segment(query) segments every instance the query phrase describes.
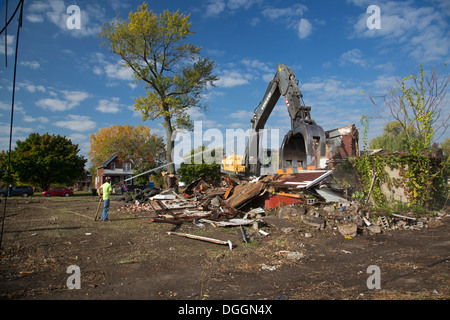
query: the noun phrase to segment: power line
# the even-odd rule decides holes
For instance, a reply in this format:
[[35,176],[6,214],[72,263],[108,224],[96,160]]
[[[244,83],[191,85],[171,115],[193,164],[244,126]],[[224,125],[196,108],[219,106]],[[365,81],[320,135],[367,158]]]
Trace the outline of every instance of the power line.
[[[13,84],[12,95],[11,110],[10,131],[9,142],[8,163],[6,176],[7,176],[9,181],[11,166],[11,156],[12,146],[13,124],[14,114],[15,92],[16,78],[17,64],[19,41],[20,29],[22,26],[23,10],[23,6],[24,0],[21,0],[15,10],[13,14],[9,20],[1,31],[0,34],[5,30],[5,39],[6,37],[6,29],[9,24],[12,20],[16,14],[19,8],[20,8],[17,31],[15,51],[14,67],[13,76]],[[9,197],[5,197],[5,202],[4,204],[2,222],[0,236],[0,250],[2,245],[5,217],[6,217],[7,199]],[[6,52],[6,44],[5,46],[5,54]]]

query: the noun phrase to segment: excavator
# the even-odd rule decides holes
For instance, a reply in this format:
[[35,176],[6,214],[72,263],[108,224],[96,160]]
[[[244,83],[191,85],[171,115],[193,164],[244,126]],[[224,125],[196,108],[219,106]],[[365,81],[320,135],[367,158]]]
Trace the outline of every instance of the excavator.
[[222,172],[227,173],[242,174],[246,176],[260,176],[262,172],[262,167],[267,166],[267,159],[274,159],[261,146],[263,128],[281,95],[285,100],[291,121],[291,128],[285,136],[278,154],[277,173],[289,173],[320,168],[320,158],[325,156],[326,146],[326,136],[324,130],[311,117],[311,107],[304,104],[303,97],[294,74],[290,67],[283,64],[278,64],[275,76],[270,82],[263,98],[255,109],[251,124],[251,128],[244,156],[231,154],[222,160]]

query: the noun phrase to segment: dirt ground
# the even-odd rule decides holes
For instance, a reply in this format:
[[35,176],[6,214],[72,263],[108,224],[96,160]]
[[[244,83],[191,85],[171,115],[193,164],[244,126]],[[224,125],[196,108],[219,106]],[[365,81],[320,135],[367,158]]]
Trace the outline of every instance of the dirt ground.
[[[450,296],[449,266],[450,256],[449,218],[438,220],[419,230],[390,230],[377,235],[360,234],[349,240],[334,230],[305,230],[288,234],[274,227],[262,227],[270,235],[257,237],[258,232],[249,227],[245,231],[254,238],[248,243],[240,242],[236,227],[214,227],[210,225],[199,226],[186,222],[179,227],[169,224],[150,222],[151,214],[139,216],[117,211],[122,204],[116,195],[111,202],[110,222],[94,221],[98,197],[84,196],[42,198],[34,196],[30,198],[8,198],[1,255],[0,276],[0,298],[4,300],[65,300],[69,299],[94,300],[128,299],[173,300],[328,300],[332,299],[367,300],[448,300]],[[187,233],[233,242],[233,251],[227,246],[167,234],[168,230]],[[81,289],[69,289],[66,282],[73,273],[67,273],[67,268],[72,265],[79,266]],[[368,289],[367,281],[373,274],[367,268],[372,265],[379,266],[381,289]],[[304,237],[306,231],[313,237]]]

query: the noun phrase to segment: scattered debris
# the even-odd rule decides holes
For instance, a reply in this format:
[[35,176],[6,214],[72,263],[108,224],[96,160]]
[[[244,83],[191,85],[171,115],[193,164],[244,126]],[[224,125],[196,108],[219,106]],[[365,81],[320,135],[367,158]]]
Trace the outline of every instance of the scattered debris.
[[231,251],[233,247],[231,240],[225,241],[206,237],[190,234],[174,232],[166,232],[170,235],[172,234],[180,236],[198,240],[210,242],[222,245],[228,245],[230,249]]
[[303,222],[304,222],[318,229],[324,229],[325,227],[325,219],[319,216],[318,217],[314,216],[310,216],[302,215],[301,217]]
[[150,223],[165,223],[179,226],[186,222],[191,222],[198,227],[209,225],[215,227],[239,227],[238,235],[242,242],[247,242],[255,234],[260,237],[269,235],[268,229],[276,229],[287,235],[303,232],[304,238],[313,238],[316,232],[337,231],[348,240],[362,233],[378,234],[390,230],[402,228],[426,228],[431,219],[441,219],[446,213],[434,218],[415,218],[412,212],[402,215],[394,213],[387,217],[371,215],[370,207],[347,196],[346,191],[338,188],[333,182],[332,171],[326,170],[308,170],[303,172],[262,176],[257,178],[232,178],[224,175],[220,184],[214,184],[206,179],[198,179],[190,183],[178,194],[176,188],[163,190],[153,188],[137,189],[134,194],[125,194],[121,201],[126,203],[118,210],[143,218],[150,218]]
[[382,227],[386,229],[389,229],[390,227],[389,222],[388,222],[386,217],[382,216],[380,216],[378,220]]
[[345,237],[355,237],[357,234],[357,225],[353,223],[348,223],[350,224],[342,224],[338,225],[338,229],[341,234]]
[[261,270],[273,271],[277,269],[277,266],[269,266],[263,263],[261,266]]
[[246,233],[242,225],[240,225],[240,229],[238,229],[238,236],[242,243],[243,242],[248,243],[249,241]]

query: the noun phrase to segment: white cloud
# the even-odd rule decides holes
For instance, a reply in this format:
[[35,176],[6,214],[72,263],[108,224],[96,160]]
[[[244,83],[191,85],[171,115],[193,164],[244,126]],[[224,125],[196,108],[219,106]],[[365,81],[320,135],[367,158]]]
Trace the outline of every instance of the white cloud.
[[73,133],[67,136],[67,138],[71,140],[73,144],[78,144],[79,150],[80,148],[80,153],[86,156],[87,158],[87,155],[90,150],[90,135],[88,134],[77,133]]
[[123,1],[119,0],[109,0],[108,3],[110,6],[111,4],[112,9],[117,10],[122,9],[120,8],[125,8],[129,7],[129,4]]
[[235,112],[229,114],[229,118],[230,117],[234,119],[248,119],[249,122],[252,117],[253,117],[253,112],[245,110],[239,110]]
[[115,64],[111,63],[108,63],[108,62],[104,64],[104,71],[107,76],[112,79],[126,80],[130,80],[130,81],[134,80],[133,76],[133,72],[131,68],[126,67],[122,67],[122,61],[118,60]]
[[351,50],[344,52],[340,57],[340,63],[341,65],[354,64],[359,65],[363,67],[366,67],[366,62],[363,58],[363,54],[361,50],[359,49],[351,49]]
[[265,72],[270,72],[274,71],[272,67],[267,63],[262,62],[256,59],[243,59],[242,62],[245,66],[251,69],[256,69]]
[[[27,81],[23,82],[17,82],[16,85],[16,90],[21,90],[19,89],[23,88],[28,91],[28,92],[33,93],[37,92],[44,93],[47,91],[45,87],[41,85],[35,85],[29,82],[30,81]],[[11,89],[12,91],[12,88]]]
[[67,101],[64,101],[59,99],[47,98],[43,98],[45,99],[41,99],[36,102],[36,105],[44,109],[52,111],[65,111],[71,109],[68,105]]
[[[7,55],[13,55],[15,51],[15,36],[11,35],[7,35]],[[0,37],[0,54],[4,55],[5,53],[5,36],[3,35],[1,36]]]
[[82,101],[86,99],[90,96],[87,92],[81,91],[75,91],[63,90],[62,92],[64,95],[67,101],[68,101],[75,106],[76,106]]
[[249,83],[248,76],[243,74],[238,71],[232,70],[233,71],[228,70],[224,70],[222,75],[218,76],[221,78],[216,82],[216,87],[231,87],[248,84]]
[[293,4],[295,5],[289,7],[283,8],[276,8],[269,6],[265,8],[262,12],[262,15],[267,18],[271,20],[275,20],[279,18],[283,18],[286,21],[288,21],[294,17],[302,16],[307,9],[308,8],[304,5],[300,4]]
[[235,10],[242,8],[244,9],[248,9],[254,4],[260,2],[259,0],[228,0],[228,1],[227,5],[230,9]]
[[[11,111],[11,102],[7,103],[0,101],[0,110],[3,110],[8,112],[9,114]],[[20,101],[16,101],[15,103],[14,110],[16,112],[20,112],[21,114],[25,114],[24,108],[23,107]]]
[[34,61],[34,60],[32,61],[22,61],[21,60],[20,65],[28,67],[32,69],[39,69],[40,67],[40,63],[38,61]]
[[74,108],[78,106],[79,104],[90,96],[88,93],[81,91],[75,91],[63,90],[61,92],[65,99],[57,98],[44,98],[37,101],[36,105],[44,109],[52,111],[66,111]]
[[224,0],[209,0],[207,5],[206,7],[206,11],[205,15],[208,16],[214,16],[218,15],[224,11],[226,5]]
[[387,89],[393,88],[397,83],[397,79],[395,76],[383,75],[379,75],[373,82],[373,83],[372,87],[378,90],[383,91]]
[[221,14],[226,11],[234,12],[241,9],[247,10],[255,4],[261,2],[261,0],[208,0],[206,5],[205,16],[208,17],[213,17]]
[[[33,132],[33,128],[23,127],[17,126],[13,126],[13,136],[17,136],[18,134],[29,133]],[[3,136],[8,135],[9,137],[10,131],[10,125],[8,124],[2,123],[0,126],[0,136]]]
[[311,34],[312,30],[312,26],[310,22],[307,19],[301,18],[299,23],[298,26],[298,35],[300,39],[303,39],[307,37]]
[[[123,65],[123,61],[119,59],[114,62],[114,63],[107,60],[104,54],[97,52],[92,58],[90,63],[95,66],[91,67],[93,73],[100,76],[105,75],[108,79],[112,80],[129,81],[128,85],[134,89],[137,85],[133,81],[135,80],[133,72],[131,68],[122,66]],[[117,85],[113,83],[105,84],[111,86]]]
[[75,131],[79,131],[81,132],[91,130],[95,128],[96,124],[96,122],[92,121],[89,116],[85,116],[77,115],[70,114],[69,116],[68,114],[67,120],[54,122],[54,125],[65,128]]
[[[365,13],[361,14],[357,19],[353,21],[354,27],[352,37],[367,38],[383,38],[378,44],[385,47],[393,45],[398,46],[406,52],[417,61],[421,62],[434,61],[439,61],[447,57],[450,52],[450,37],[448,32],[448,6],[442,5],[442,8],[428,6],[416,7],[412,1],[391,1],[378,4],[381,12],[381,29],[367,29],[367,21],[369,14]],[[354,0],[352,2],[358,6],[365,7],[372,3],[370,1]]]
[[308,9],[305,5],[299,4],[295,4],[291,6],[283,8],[276,8],[269,6],[262,10],[262,15],[266,18],[273,21],[281,21],[285,24],[288,29],[292,29],[296,31],[299,39],[304,39],[308,37],[312,32],[313,28],[311,23],[307,18],[303,18],[304,14]]
[[103,99],[99,100],[99,102],[96,108],[96,110],[101,112],[104,113],[117,113],[121,111],[122,106],[119,102],[120,99],[118,97],[114,97],[109,100],[107,99]]
[[24,121],[27,122],[33,122],[48,123],[49,121],[50,120],[46,117],[40,116],[35,118],[31,116],[25,115],[23,118]]
[[359,84],[354,83],[337,79],[329,78],[324,79],[319,77],[313,79],[309,82],[305,82],[300,85],[300,89],[304,96],[305,103],[312,106],[312,109],[322,108],[320,113],[329,114],[335,112],[335,106],[338,101],[344,102],[346,106],[356,105],[360,104],[364,101],[366,102],[367,98],[361,94],[364,88]]

